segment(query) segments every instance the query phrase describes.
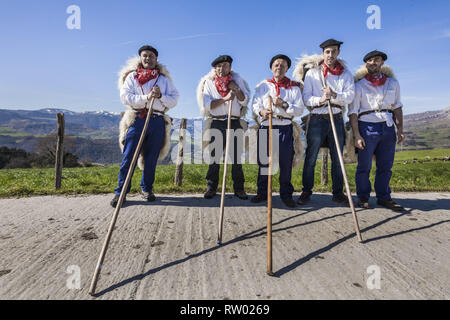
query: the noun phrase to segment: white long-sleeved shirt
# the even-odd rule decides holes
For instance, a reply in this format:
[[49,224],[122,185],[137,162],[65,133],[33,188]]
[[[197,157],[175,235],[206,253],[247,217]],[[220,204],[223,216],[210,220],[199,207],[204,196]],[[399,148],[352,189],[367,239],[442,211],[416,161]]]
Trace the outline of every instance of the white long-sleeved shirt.
[[[383,86],[374,86],[366,79],[364,78],[355,84],[355,98],[353,102],[349,107],[348,115],[361,113],[365,111],[383,109],[389,109],[393,110],[403,106],[400,99],[400,89],[399,82],[393,78],[388,78]],[[386,121],[387,126],[392,126],[394,122],[392,114],[388,112],[376,112],[363,115],[358,119],[366,122],[382,122]]]
[[[205,82],[203,89],[203,101],[205,110],[213,116],[224,116],[228,115],[229,106],[227,102],[218,106],[211,110],[211,102],[223,98],[218,91],[215,85],[215,81],[208,78]],[[243,101],[239,101],[237,97],[234,98],[232,102],[232,116],[236,117],[240,117],[242,107],[247,105],[249,101],[250,94],[247,89],[242,78],[236,74],[233,74],[232,80],[238,85],[240,89],[243,93],[245,97]]]
[[172,108],[177,104],[179,97],[179,93],[171,81],[163,75],[160,75],[158,79],[153,79],[142,85],[143,93],[138,82],[135,78],[136,72],[132,72],[127,77],[120,91],[120,98],[122,103],[134,109],[143,109],[150,102],[147,98],[157,80],[156,85],[159,87],[162,95],[160,99],[155,99],[153,106],[153,110],[159,112],[165,112],[167,107],[168,110]]
[[[343,73],[339,76],[328,73],[325,79],[327,86],[337,94],[337,97],[330,100],[331,104],[339,105],[343,107],[353,101],[355,93],[355,87],[352,73],[346,68]],[[322,77],[321,73],[323,72],[321,68],[313,68],[308,71],[305,78],[303,92],[303,100],[306,106],[312,107],[321,106],[320,100],[323,95],[322,89],[323,87]],[[312,114],[328,114],[328,106],[326,105],[321,108],[316,108],[311,111]],[[332,108],[334,114],[341,112],[340,108]]]
[[[291,120],[285,119],[279,119],[275,116],[279,116],[292,118],[303,115],[304,105],[301,92],[299,87],[295,86],[288,89],[280,88],[280,98],[289,104],[289,107],[285,110],[272,104],[273,110],[273,114],[272,125],[287,125],[291,124]],[[276,89],[274,84],[265,80],[257,87],[252,104],[253,112],[258,115],[259,123],[264,119],[260,115],[260,111],[269,107],[269,96],[271,96],[273,102],[276,95]],[[261,124],[265,126],[269,125],[269,120],[264,120]]]

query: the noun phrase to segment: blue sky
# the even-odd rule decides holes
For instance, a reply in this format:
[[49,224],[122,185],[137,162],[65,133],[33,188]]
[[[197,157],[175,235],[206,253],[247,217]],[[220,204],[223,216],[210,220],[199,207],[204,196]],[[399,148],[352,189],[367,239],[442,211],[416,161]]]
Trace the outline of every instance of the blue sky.
[[[117,87],[117,73],[128,57],[134,56],[141,45],[150,44],[158,48],[160,61],[167,66],[180,93],[180,102],[169,114],[174,117],[196,117],[200,115],[196,104],[195,91],[198,81],[210,68],[210,62],[220,54],[229,54],[234,58],[233,69],[244,77],[252,89],[262,80],[271,76],[268,64],[273,54],[284,53],[294,59],[304,54],[320,53],[319,43],[332,37],[342,41],[341,55],[353,72],[361,65],[364,54],[374,49],[385,51],[389,57],[387,63],[392,66],[400,82],[405,114],[440,109],[450,105],[450,93],[448,79],[450,72],[450,1],[362,1],[286,1],[282,2],[244,0],[212,1],[201,0],[183,1],[99,1],[47,1],[1,0],[0,5],[0,37],[1,43],[0,108],[35,109],[51,107],[82,111],[104,110],[118,112],[125,108],[120,102]],[[70,30],[66,27],[67,9],[71,5],[78,5],[81,10],[81,30]],[[365,24],[370,15],[366,11],[369,5],[378,5],[381,10],[381,30],[369,30]]]

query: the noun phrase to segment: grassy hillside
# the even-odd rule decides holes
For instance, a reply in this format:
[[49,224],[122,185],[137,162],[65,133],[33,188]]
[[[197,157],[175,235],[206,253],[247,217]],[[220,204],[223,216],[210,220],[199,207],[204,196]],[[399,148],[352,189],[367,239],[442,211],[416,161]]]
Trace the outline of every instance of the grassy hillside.
[[[53,188],[53,169],[22,169],[0,170],[0,197],[60,194],[85,194],[112,193],[117,183],[119,166],[109,166],[107,167],[99,167],[64,169],[63,174],[62,189],[56,192]],[[393,176],[391,182],[391,188],[394,192],[409,191],[450,191],[450,161],[434,161],[404,164],[404,160],[423,159],[427,156],[441,158],[448,154],[450,149],[415,151],[405,151],[397,154],[393,170]],[[183,186],[177,187],[173,185],[173,180],[175,169],[174,165],[157,166],[156,180],[154,190],[156,194],[169,193],[193,193],[204,192],[206,188],[206,182],[205,177],[208,167],[207,165],[184,165]],[[246,180],[245,184],[246,192],[255,193],[258,167],[256,165],[244,164],[244,171]],[[316,164],[315,187],[314,192],[331,192],[331,178],[329,173],[329,184],[324,186],[320,185],[320,162]],[[302,166],[293,170],[292,181],[296,192],[300,192],[302,185],[301,180]],[[357,164],[346,164],[350,184],[354,193],[355,190],[354,177]],[[137,193],[140,189],[139,185],[141,174],[141,170],[137,169],[132,181],[131,193]],[[231,173],[227,178],[227,192],[232,192],[232,186]],[[279,191],[278,173],[273,179],[274,191]],[[372,184],[374,177],[374,170],[372,170],[371,177]]]
[[395,156],[395,161],[404,161],[416,159],[421,160],[426,160],[428,156],[431,160],[435,158],[441,159],[447,156],[450,156],[450,149],[432,149],[430,150],[414,150],[402,151],[398,151]]

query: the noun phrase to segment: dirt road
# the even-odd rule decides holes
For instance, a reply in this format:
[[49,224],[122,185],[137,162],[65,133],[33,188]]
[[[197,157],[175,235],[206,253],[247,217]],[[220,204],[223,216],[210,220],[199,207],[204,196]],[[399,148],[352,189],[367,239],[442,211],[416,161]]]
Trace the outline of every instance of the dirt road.
[[[330,195],[315,194],[307,206],[290,209],[285,207],[278,196],[274,196],[273,225],[273,261],[275,277],[266,276],[266,207],[227,195],[222,246],[216,244],[220,196],[208,201],[200,195],[162,195],[153,203],[145,203],[137,196],[130,196],[127,203],[120,213],[97,288],[98,296],[94,298],[88,295],[89,284],[114,210],[108,205],[112,195],[104,195],[69,197],[52,196],[15,199],[0,199],[0,299],[450,299],[450,193],[404,193],[392,195],[409,210],[403,213],[395,213],[378,206],[371,200],[376,209],[357,211],[364,244],[358,243],[355,235],[350,209],[333,204]],[[79,273],[80,289],[76,288]]]

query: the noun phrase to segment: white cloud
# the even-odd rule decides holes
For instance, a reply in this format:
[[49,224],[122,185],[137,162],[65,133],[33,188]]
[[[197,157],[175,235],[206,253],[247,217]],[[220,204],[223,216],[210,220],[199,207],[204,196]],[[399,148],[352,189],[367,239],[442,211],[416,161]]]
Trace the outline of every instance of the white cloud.
[[437,99],[433,97],[429,97],[409,96],[402,96],[402,100],[414,101],[418,102],[433,101]]
[[208,33],[206,34],[202,34],[190,35],[179,37],[174,38],[170,38],[167,40],[173,41],[189,39],[204,37],[215,36],[224,35],[227,33]]
[[445,30],[441,31],[441,34],[435,37],[435,39],[437,39],[450,38],[450,29]]

